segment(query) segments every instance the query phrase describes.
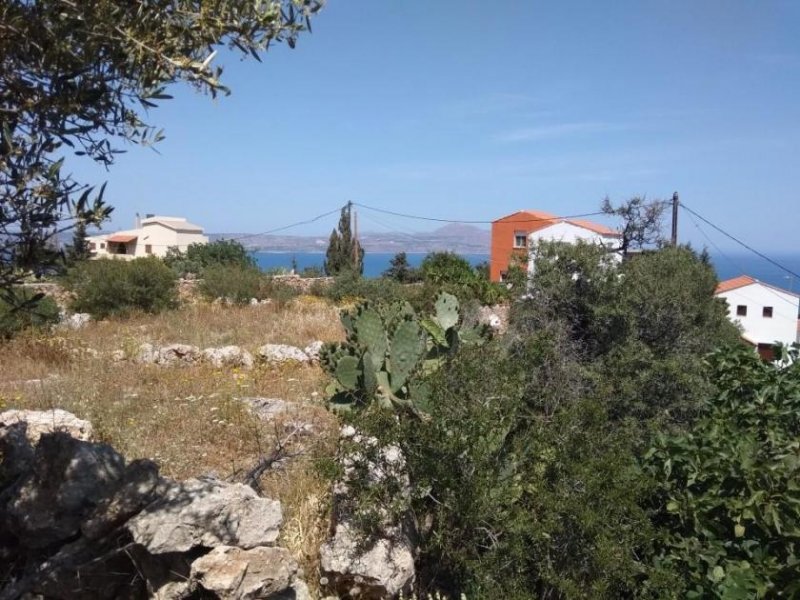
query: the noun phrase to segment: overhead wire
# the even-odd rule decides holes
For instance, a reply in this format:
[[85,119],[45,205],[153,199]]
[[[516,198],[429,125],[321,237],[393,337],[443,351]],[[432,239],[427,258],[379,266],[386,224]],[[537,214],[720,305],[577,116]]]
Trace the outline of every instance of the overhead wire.
[[[497,220],[475,220],[449,219],[416,215],[383,209],[371,206],[358,202],[353,202],[353,205],[369,210],[394,216],[418,220],[447,223],[462,224],[492,224]],[[524,219],[503,221],[505,223],[526,223],[550,221],[564,220],[595,216],[606,214],[602,211],[596,211],[594,212],[561,216],[556,215],[544,217],[537,217]]]
[[[739,269],[743,273],[747,272],[738,261],[735,261],[722,250],[696,221],[691,213],[689,213],[689,217],[695,227],[723,258],[725,258],[730,264]],[[775,290],[768,283],[764,287],[777,298],[796,308],[796,303],[787,299]],[[742,296],[756,304],[761,304],[756,299],[740,291]]]
[[732,234],[729,233],[713,223],[689,207],[681,201],[679,206],[698,218],[717,231],[768,262],[796,278],[800,279],[800,275],[792,270],[773,259],[744,242]]

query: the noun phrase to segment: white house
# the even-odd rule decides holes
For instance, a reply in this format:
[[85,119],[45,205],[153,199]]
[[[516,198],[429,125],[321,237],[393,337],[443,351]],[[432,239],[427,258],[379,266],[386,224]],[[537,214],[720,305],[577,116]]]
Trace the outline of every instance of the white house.
[[742,337],[757,348],[762,356],[771,355],[771,347],[776,341],[789,345],[797,340],[798,332],[798,313],[800,309],[800,295],[765,283],[746,275],[720,282],[715,293],[717,297],[723,298],[727,304],[729,318],[742,327]]
[[[529,249],[528,270],[529,274],[533,274],[535,264],[536,250],[540,242],[555,242],[574,243],[581,242],[600,245],[610,249],[618,248],[622,234],[604,225],[585,220],[573,219],[562,219],[540,228],[528,234],[527,243]],[[621,255],[617,253],[613,255],[616,260],[621,260]]]
[[208,243],[208,238],[204,235],[203,228],[189,222],[185,218],[148,215],[142,221],[137,217],[136,228],[128,230],[88,237],[89,248],[93,258],[109,257],[127,259],[149,256],[164,257],[171,246],[185,251],[189,245],[197,243],[204,244]]

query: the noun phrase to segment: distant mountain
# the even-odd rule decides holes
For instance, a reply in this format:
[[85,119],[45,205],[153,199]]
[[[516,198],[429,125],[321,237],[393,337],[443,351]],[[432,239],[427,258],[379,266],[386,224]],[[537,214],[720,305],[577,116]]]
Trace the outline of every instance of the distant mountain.
[[[394,252],[425,253],[433,251],[451,251],[463,254],[481,254],[489,252],[491,234],[488,230],[466,224],[451,223],[430,232],[418,233],[388,232],[362,232],[359,237],[366,252],[396,253]],[[328,245],[328,236],[296,236],[252,235],[237,233],[208,234],[211,240],[222,239],[238,239],[247,249],[277,252],[324,252]]]

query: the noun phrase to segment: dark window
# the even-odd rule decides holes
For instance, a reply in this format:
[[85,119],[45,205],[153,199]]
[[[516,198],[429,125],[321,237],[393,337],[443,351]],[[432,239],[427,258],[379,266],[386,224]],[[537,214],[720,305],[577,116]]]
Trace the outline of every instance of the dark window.
[[101,243],[100,246],[101,249],[105,249],[106,248],[106,244],[105,243]]
[[762,312],[762,316],[765,318],[772,318],[773,316],[773,307],[769,306],[764,306]]
[[507,271],[502,271],[500,274],[500,281],[503,282],[506,280],[507,276]]
[[145,245],[145,253],[148,254],[152,254],[152,246],[150,245]]
[[96,243],[92,242],[89,244],[90,250],[96,250]]
[[747,316],[747,306],[745,305],[738,305],[737,308],[736,312],[737,316]]
[[527,248],[527,235],[525,232],[521,232],[517,231],[519,232],[515,232],[514,239],[514,248]]

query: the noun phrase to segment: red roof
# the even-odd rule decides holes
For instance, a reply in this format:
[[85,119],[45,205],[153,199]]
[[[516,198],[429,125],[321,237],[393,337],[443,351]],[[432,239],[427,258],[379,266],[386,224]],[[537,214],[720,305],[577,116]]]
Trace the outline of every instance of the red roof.
[[562,219],[552,214],[542,211],[522,210],[517,212],[503,217],[494,221],[494,223],[519,223],[522,228],[530,232],[545,228],[561,222],[565,222],[594,232],[602,235],[620,237],[620,233],[604,225],[582,219]]
[[581,219],[568,219],[566,222],[585,229],[592,231],[601,235],[621,237],[621,233],[604,225]]
[[740,276],[720,282],[715,290],[715,294],[719,294],[727,292],[754,284],[758,284],[775,290],[785,294],[797,297],[800,295],[794,292],[777,287],[766,283],[747,275],[740,275]]
[[112,235],[107,238],[106,242],[117,243],[128,243],[133,241],[137,239],[137,235],[121,234],[115,234],[117,235]]

